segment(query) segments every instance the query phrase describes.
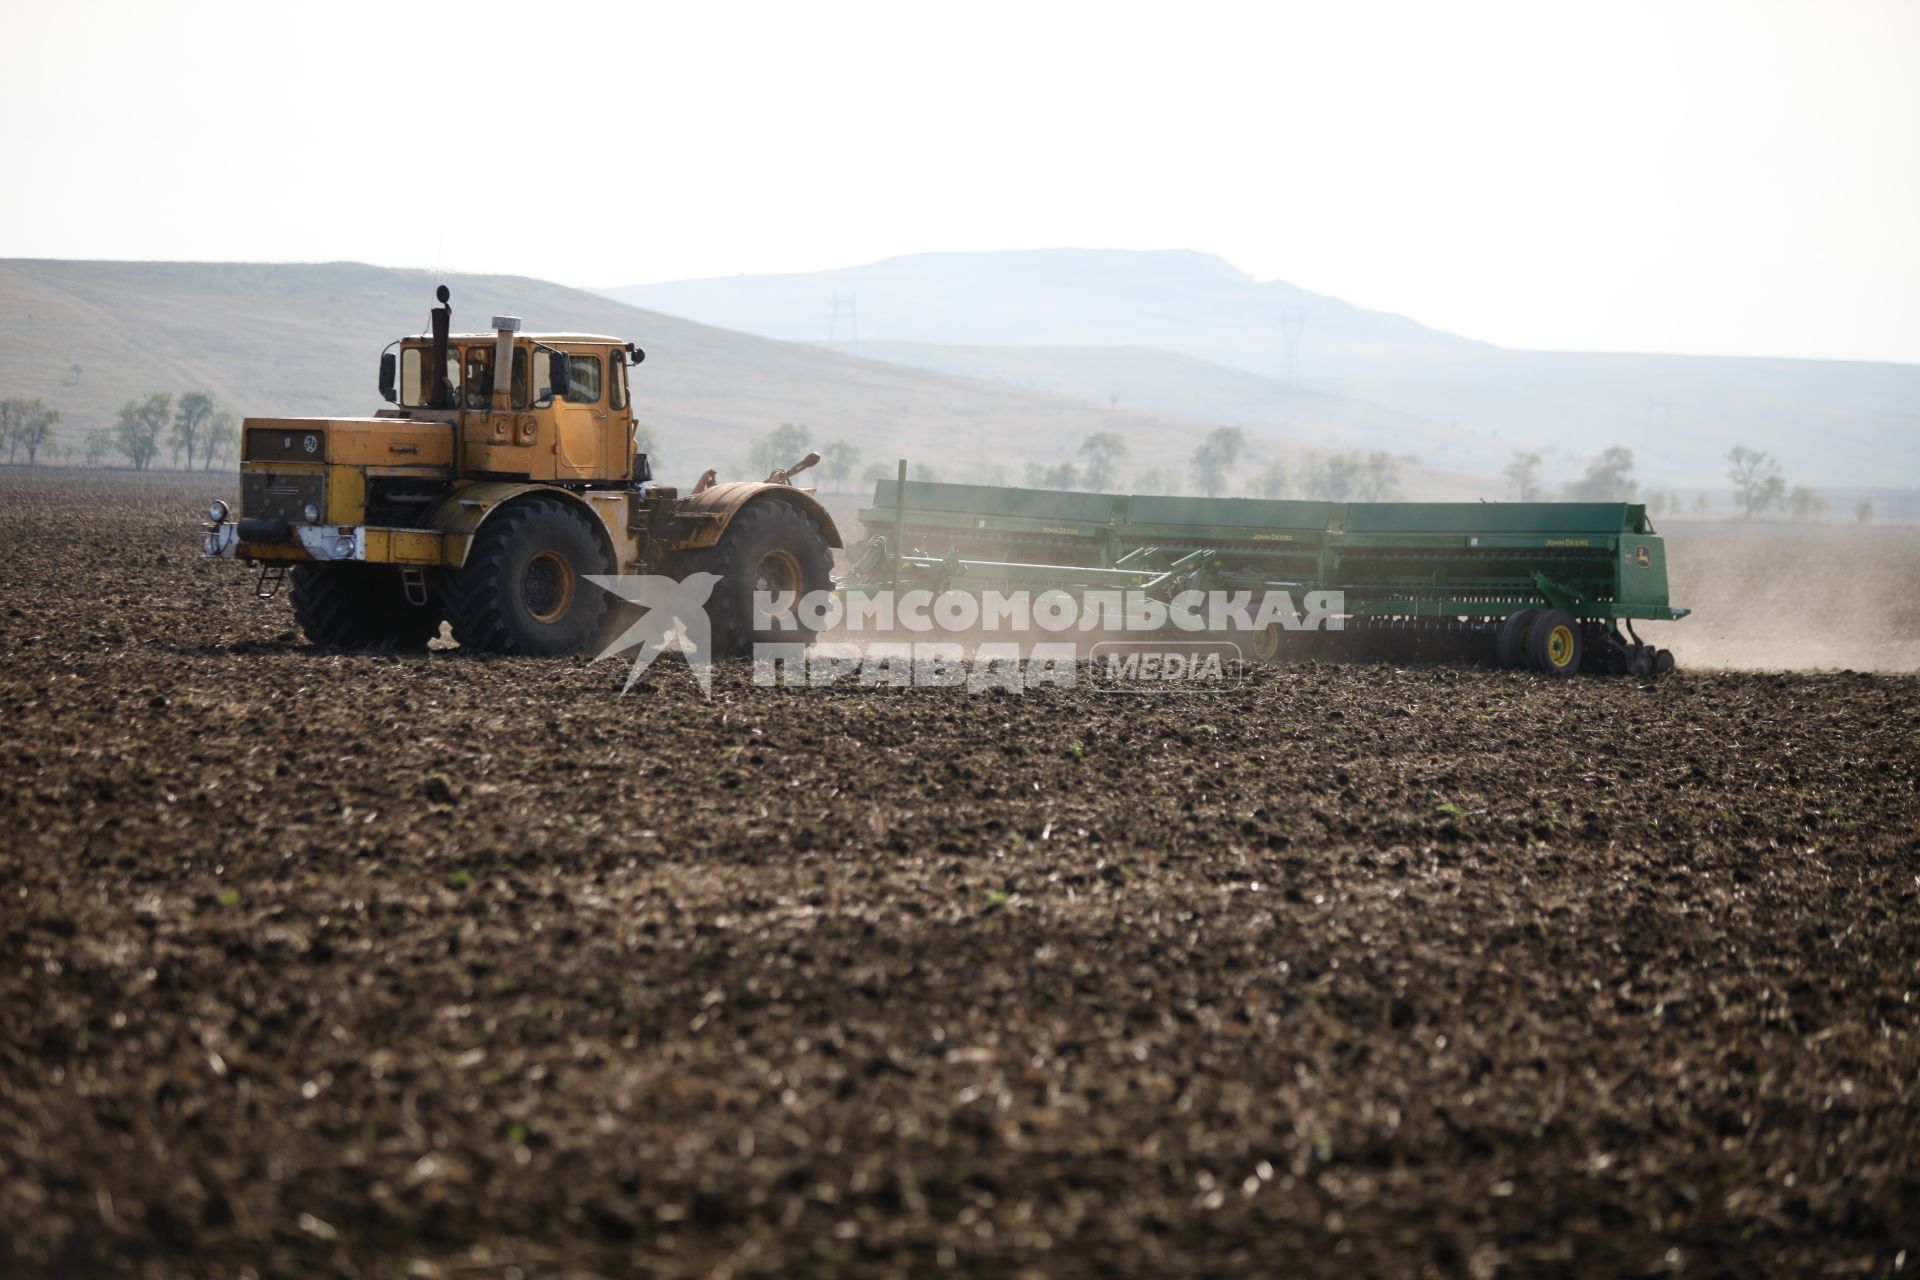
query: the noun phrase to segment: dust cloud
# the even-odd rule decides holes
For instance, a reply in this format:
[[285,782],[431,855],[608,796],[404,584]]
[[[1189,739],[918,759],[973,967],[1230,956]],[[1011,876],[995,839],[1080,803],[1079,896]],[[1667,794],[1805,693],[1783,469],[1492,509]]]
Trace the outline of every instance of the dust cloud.
[[1661,527],[1668,549],[1671,600],[1695,610],[1692,617],[1642,630],[1673,650],[1682,669],[1920,671],[1920,526],[1706,522],[1669,522]]

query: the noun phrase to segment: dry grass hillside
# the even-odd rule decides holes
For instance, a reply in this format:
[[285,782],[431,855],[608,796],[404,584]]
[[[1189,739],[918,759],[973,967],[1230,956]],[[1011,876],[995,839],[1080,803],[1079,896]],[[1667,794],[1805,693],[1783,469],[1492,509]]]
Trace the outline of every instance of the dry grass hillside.
[[[9,260],[0,271],[0,394],[42,397],[62,408],[67,436],[110,425],[121,403],[153,391],[204,388],[241,413],[324,414],[368,411],[378,405],[375,381],[377,354],[395,336],[423,331],[435,282],[452,287],[456,329],[484,328],[494,312],[520,315],[530,329],[605,332],[640,342],[650,355],[634,386],[641,416],[657,430],[670,476],[709,465],[738,469],[752,439],[784,421],[805,422],[819,439],[848,438],[869,462],[902,456],[939,466],[949,478],[986,477],[997,467],[1018,480],[1026,463],[1062,461],[1090,432],[1115,431],[1130,442],[1130,471],[1183,466],[1212,422],[1099,404],[740,334],[641,310],[601,296],[531,279],[427,273],[350,264],[277,265]],[[1424,496],[1470,498],[1491,490],[1479,481],[1435,472],[1409,472],[1408,488]],[[1302,444],[1282,432],[1249,431],[1257,454],[1280,455]]]

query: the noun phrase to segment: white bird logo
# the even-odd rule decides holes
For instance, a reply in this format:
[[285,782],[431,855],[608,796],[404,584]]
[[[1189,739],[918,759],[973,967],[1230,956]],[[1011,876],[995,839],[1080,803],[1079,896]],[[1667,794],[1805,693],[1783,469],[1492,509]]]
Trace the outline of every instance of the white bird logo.
[[683,640],[681,648],[705,697],[711,701],[711,624],[705,605],[722,576],[708,572],[694,572],[679,580],[657,575],[585,575],[586,579],[623,601],[646,611],[592,660],[597,662],[638,645],[639,651],[622,692],[629,691],[658,655],[666,651],[670,632],[677,627]]

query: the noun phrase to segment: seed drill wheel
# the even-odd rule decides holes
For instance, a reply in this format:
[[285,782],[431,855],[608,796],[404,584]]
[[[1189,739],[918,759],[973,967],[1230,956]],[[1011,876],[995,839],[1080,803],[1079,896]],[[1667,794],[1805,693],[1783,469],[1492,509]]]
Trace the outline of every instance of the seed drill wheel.
[[397,650],[424,650],[428,641],[438,634],[442,611],[430,594],[426,605],[410,604],[399,571],[384,566],[349,563],[298,564],[291,569],[289,598],[296,619],[309,640],[317,646],[334,649],[390,648]]
[[1530,629],[1538,614],[1536,610],[1520,610],[1512,613],[1502,622],[1496,635],[1495,651],[1498,664],[1502,669],[1517,669],[1527,662],[1526,640]]
[[1532,666],[1537,670],[1554,677],[1572,676],[1579,668],[1583,648],[1579,624],[1570,612],[1556,609],[1543,612],[1534,621],[1527,635],[1527,652]]
[[[746,656],[756,643],[807,643],[812,636],[798,612],[799,599],[807,593],[831,589],[831,554],[822,532],[806,514],[787,502],[765,498],[749,502],[729,523],[718,544],[690,559],[690,569],[716,573],[720,579],[707,603],[715,657]],[[754,610],[755,592],[768,593],[774,614],[760,626]],[[782,618],[792,622],[791,628],[779,625]]]
[[515,503],[486,521],[473,543],[464,566],[451,575],[446,595],[453,633],[463,648],[515,655],[546,656],[584,651],[594,642],[610,597],[584,577],[614,572],[598,534],[585,516],[557,500],[533,499]]
[[1275,661],[1279,655],[1281,644],[1281,630],[1278,624],[1270,623],[1253,634],[1251,645],[1251,652],[1253,660],[1265,663]]

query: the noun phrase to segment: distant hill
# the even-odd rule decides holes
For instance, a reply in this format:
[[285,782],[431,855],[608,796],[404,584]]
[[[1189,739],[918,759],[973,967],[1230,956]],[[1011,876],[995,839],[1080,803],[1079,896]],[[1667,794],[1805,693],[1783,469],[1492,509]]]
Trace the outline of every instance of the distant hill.
[[1377,404],[1152,348],[982,347],[927,343],[853,342],[838,344],[832,349],[930,370],[1131,409],[1233,424],[1317,450],[1364,450],[1416,456],[1428,464],[1497,477],[1512,451],[1494,434],[1439,430],[1436,423]]
[[[947,478],[1022,479],[1026,463],[1063,461],[1094,431],[1115,431],[1130,442],[1129,476],[1154,466],[1183,470],[1210,421],[919,370],[836,351],[741,334],[643,310],[591,293],[525,278],[424,273],[351,264],[283,265],[0,260],[0,395],[40,396],[62,408],[67,436],[111,424],[121,403],[153,392],[204,388],[241,413],[319,414],[368,412],[380,405],[375,386],[378,353],[394,337],[424,331],[435,283],[451,287],[456,329],[484,329],[495,312],[520,315],[529,329],[602,332],[638,341],[649,355],[633,381],[637,412],[662,435],[667,477],[689,479],[707,464],[738,474],[753,439],[786,420],[806,423],[819,440],[844,437],[862,448],[867,465],[900,456],[937,466]],[[1416,470],[1407,476],[1410,493],[1466,499],[1488,491],[1485,481]],[[1256,455],[1280,455],[1298,448],[1284,432],[1251,430]]]
[[1299,376],[1332,376],[1444,367],[1494,348],[1279,282],[1257,282],[1216,256],[1183,251],[1149,252],[1059,249],[1005,252],[916,254],[840,270],[788,275],[742,276],[612,288],[601,291],[622,301],[742,331],[794,341],[882,341],[1004,347],[1136,346],[1161,349],[1271,376],[1287,376],[1290,349]]
[[[1398,424],[1394,451],[1462,470],[1487,470],[1521,447],[1547,454],[1549,475],[1565,478],[1610,444],[1635,449],[1644,481],[1670,487],[1722,487],[1726,449],[1739,442],[1776,454],[1794,482],[1834,486],[1896,483],[1909,488],[1920,474],[1920,366],[1820,361],[1506,350],[1274,281],[1258,282],[1219,258],[1195,253],[1062,250],[921,254],[836,271],[672,282],[604,290],[611,297],[730,328],[789,340],[857,344],[853,349],[926,368],[971,369],[1026,387],[1202,418],[1243,401],[1248,426],[1305,406],[1300,391],[1340,398],[1307,427],[1307,440],[1340,434],[1359,417]],[[1152,391],[1111,357],[1113,348],[1152,348],[1280,383],[1264,390],[1189,366],[1156,365]],[[956,353],[931,351],[928,344],[968,348]]]

